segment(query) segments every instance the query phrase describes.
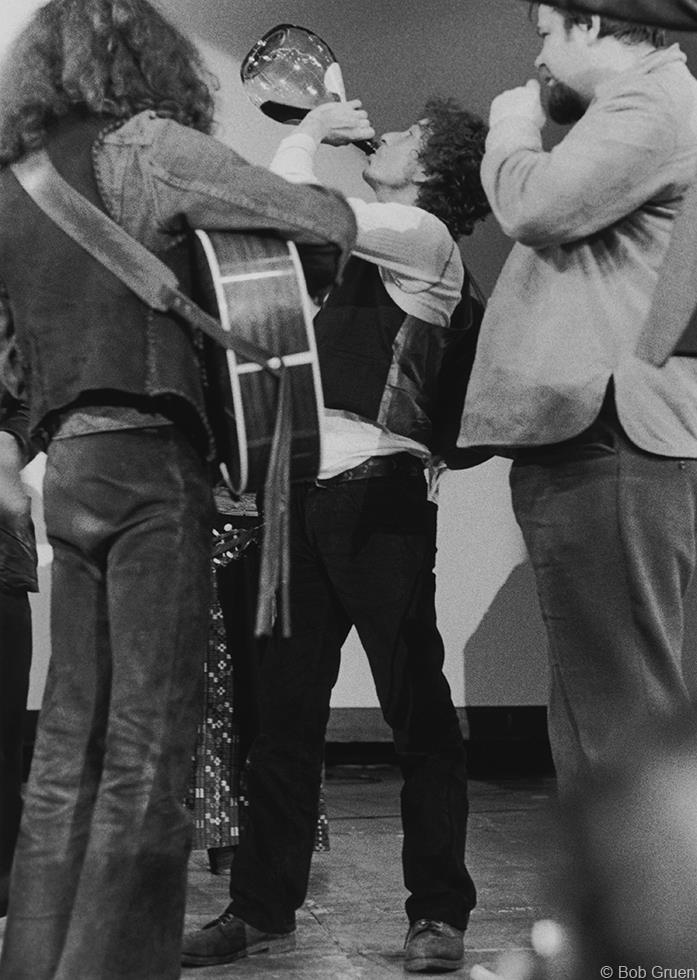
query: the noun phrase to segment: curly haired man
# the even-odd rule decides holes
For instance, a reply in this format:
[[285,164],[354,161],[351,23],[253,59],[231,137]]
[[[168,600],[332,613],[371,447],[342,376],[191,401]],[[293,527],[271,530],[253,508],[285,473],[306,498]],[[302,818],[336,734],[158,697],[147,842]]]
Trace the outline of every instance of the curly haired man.
[[[463,959],[463,936],[476,895],[465,861],[467,781],[463,740],[443,669],[444,649],[436,624],[434,573],[437,507],[428,499],[424,467],[435,453],[449,457],[466,384],[466,353],[474,311],[456,238],[470,231],[490,210],[478,179],[486,132],[483,122],[447,98],[429,101],[421,119],[405,131],[384,134],[363,173],[377,200],[349,199],[358,225],[357,243],[340,285],[334,288],[315,322],[325,406],[325,436],[319,480],[291,488],[291,639],[269,644],[262,659],[261,733],[251,748],[248,767],[249,821],[231,868],[230,904],[222,915],[183,940],[185,966],[228,963],[252,953],[293,948],[296,910],[305,900],[330,695],[339,670],[342,645],[354,625],[368,657],[383,715],[392,730],[402,776],[403,868],[409,925],[404,964],[409,971],[458,969]],[[313,161],[319,143],[363,139],[374,134],[359,101],[320,105],[280,145],[271,168],[296,182],[314,182]]]
[[266,230],[297,241],[317,289],[329,288],[355,238],[354,217],[342,198],[320,187],[297,187],[262,168],[254,167],[211,136],[214,106],[210,83],[196,49],[145,0],[51,0],[34,15],[3,64],[0,107],[0,365],[14,363],[4,351],[19,350],[21,372],[4,380],[12,394],[27,383],[31,436],[48,450],[44,495],[46,523],[54,554],[52,588],[52,655],[10,887],[9,912],[0,969],[3,980],[170,980],[178,976],[191,822],[181,805],[199,711],[200,677],[207,636],[212,501],[206,466],[211,453],[195,339],[183,320],[151,310],[51,222],[23,191],[9,165],[42,146],[63,178],[185,277],[188,228]]

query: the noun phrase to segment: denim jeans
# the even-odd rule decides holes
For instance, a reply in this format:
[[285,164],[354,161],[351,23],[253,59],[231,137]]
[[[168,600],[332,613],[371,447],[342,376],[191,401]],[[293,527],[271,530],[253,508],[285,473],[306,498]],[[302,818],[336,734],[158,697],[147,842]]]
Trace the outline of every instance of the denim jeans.
[[32,631],[29,601],[26,590],[10,590],[0,587],[0,914],[4,914],[4,908],[21,812],[21,788],[23,772],[23,738],[24,718],[28,692],[32,650]]
[[404,835],[402,857],[408,919],[440,919],[464,930],[475,901],[475,890],[464,860],[468,806],[465,750],[458,720],[443,671],[444,648],[436,626],[434,576],[436,508],[426,500],[424,477],[398,474],[323,487],[307,484],[294,487],[291,496],[291,639],[268,643],[261,664],[260,734],[252,746],[248,763],[248,822],[232,865],[230,894],[235,912],[257,928],[279,932],[293,930],[296,910],[306,898],[331,691],[338,675],[342,645],[354,624],[368,658],[383,714],[392,731],[404,781],[400,800]]
[[525,452],[513,465],[510,476],[514,509],[530,555],[547,634],[551,674],[549,733],[560,790],[565,795],[585,776],[630,744],[634,732],[653,721],[660,723],[689,709],[690,701],[681,670],[683,630],[683,599],[694,570],[697,553],[697,461],[655,456],[639,450],[627,438],[607,401],[600,419],[584,434],[566,443]]
[[200,707],[200,676],[206,644],[210,581],[209,561],[212,502],[202,462],[174,427],[93,434],[53,442],[49,449],[45,481],[45,519],[54,554],[52,590],[52,652],[11,883],[10,908],[0,969],[3,980],[170,980],[180,975],[179,958],[191,823],[182,803]]

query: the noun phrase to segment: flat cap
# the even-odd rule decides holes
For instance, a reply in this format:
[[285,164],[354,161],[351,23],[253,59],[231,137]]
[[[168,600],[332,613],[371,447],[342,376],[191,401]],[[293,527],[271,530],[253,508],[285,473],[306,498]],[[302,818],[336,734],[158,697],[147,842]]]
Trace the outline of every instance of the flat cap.
[[697,0],[543,0],[546,4],[563,9],[600,15],[675,30],[697,31]]

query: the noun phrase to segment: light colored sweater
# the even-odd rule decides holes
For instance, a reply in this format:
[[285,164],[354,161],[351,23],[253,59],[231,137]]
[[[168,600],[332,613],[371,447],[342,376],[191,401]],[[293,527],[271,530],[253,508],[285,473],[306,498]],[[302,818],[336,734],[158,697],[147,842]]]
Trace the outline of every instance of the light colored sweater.
[[643,54],[636,65],[603,84],[582,119],[551,152],[543,151],[539,128],[529,119],[508,116],[491,127],[482,169],[483,183],[494,212],[504,231],[516,241],[486,310],[464,411],[460,444],[505,447],[544,445],[570,438],[589,426],[598,414],[610,378],[614,378],[619,417],[629,437],[641,448],[659,455],[697,457],[697,360],[673,357],[660,370],[634,357],[636,342],[647,315],[675,217],[697,167],[697,82],[688,71],[682,51],[676,46]]

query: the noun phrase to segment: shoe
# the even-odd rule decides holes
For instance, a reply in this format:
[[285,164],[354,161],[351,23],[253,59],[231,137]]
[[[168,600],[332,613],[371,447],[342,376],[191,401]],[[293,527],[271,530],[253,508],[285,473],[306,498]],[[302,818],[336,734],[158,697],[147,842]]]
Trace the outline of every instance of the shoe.
[[189,967],[203,967],[230,963],[242,958],[260,953],[289,951],[295,948],[295,932],[277,934],[264,932],[251,926],[228,910],[198,930],[185,934],[182,942],[181,965]]
[[464,963],[464,932],[444,922],[421,919],[411,924],[405,942],[405,956],[404,967],[407,972],[446,972],[458,969]]

